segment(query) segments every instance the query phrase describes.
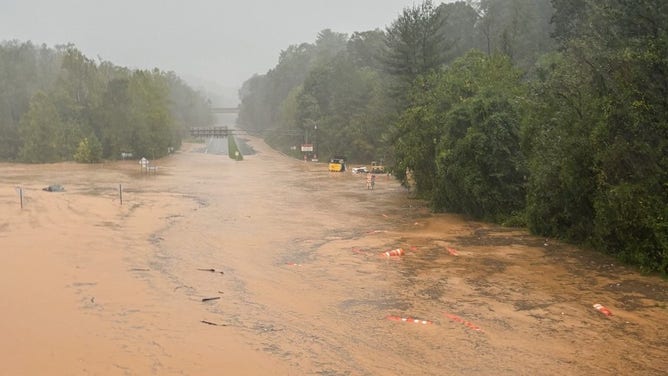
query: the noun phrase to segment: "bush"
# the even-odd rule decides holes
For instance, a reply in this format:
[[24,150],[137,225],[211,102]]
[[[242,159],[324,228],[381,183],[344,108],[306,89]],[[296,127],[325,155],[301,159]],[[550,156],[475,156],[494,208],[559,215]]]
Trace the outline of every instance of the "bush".
[[73,157],[76,162],[83,163],[96,163],[101,160],[102,152],[102,146],[98,139],[94,135],[89,138],[84,138],[81,140]]

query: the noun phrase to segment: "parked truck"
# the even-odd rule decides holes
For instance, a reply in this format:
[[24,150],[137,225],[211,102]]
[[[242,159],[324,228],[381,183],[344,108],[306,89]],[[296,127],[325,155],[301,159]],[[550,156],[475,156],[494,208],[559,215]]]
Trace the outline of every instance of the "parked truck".
[[371,165],[371,173],[376,174],[382,174],[386,173],[385,167],[382,164],[375,161],[372,161]]

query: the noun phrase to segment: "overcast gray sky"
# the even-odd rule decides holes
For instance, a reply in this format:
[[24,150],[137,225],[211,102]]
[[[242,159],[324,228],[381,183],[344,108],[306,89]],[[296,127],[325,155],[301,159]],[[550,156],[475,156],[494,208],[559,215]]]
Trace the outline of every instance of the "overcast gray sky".
[[407,7],[423,1],[403,0],[218,0],[24,0],[0,0],[0,40],[30,41],[52,47],[58,44],[72,43],[90,58],[100,57],[117,65],[143,69],[156,67],[165,71],[173,71],[190,82],[209,81],[229,89],[235,89],[255,73],[264,73],[276,64],[280,51],[292,44],[315,41],[318,32],[328,28],[337,32],[349,33],[387,27]]

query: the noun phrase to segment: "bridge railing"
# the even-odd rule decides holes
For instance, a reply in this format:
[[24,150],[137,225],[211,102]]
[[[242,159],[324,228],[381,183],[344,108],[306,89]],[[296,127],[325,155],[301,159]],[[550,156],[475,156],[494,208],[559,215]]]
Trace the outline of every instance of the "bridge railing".
[[239,113],[239,107],[212,107],[211,110],[212,113],[231,114],[235,113]]
[[228,137],[229,133],[229,129],[226,127],[209,127],[207,128],[191,128],[190,133],[193,137],[202,138],[210,138],[212,137],[217,138],[221,138]]
[[222,138],[230,136],[243,135],[249,134],[246,130],[234,129],[230,129],[227,127],[199,127],[197,128],[190,128],[189,132],[191,136],[198,138]]

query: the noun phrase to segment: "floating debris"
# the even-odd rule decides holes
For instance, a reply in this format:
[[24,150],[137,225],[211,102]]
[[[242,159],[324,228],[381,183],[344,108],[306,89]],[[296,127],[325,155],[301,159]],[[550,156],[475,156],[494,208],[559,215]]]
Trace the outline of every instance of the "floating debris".
[[43,187],[43,191],[52,192],[64,192],[65,190],[63,186],[62,185],[54,184],[55,185],[50,185],[44,188]]
[[202,323],[213,326],[228,326],[225,324],[220,324],[209,321],[203,320],[201,320]]
[[219,297],[209,297],[205,298],[202,298],[202,302],[212,301],[213,300],[217,300],[221,298]]
[[463,324],[469,328],[476,331],[481,331],[483,330],[479,327],[465,320],[460,317],[453,314],[445,313],[444,314],[445,316],[452,320]]
[[213,268],[199,268],[196,270],[201,271],[210,272],[214,273],[217,272],[221,274],[225,274],[223,273],[225,272],[217,270]]

